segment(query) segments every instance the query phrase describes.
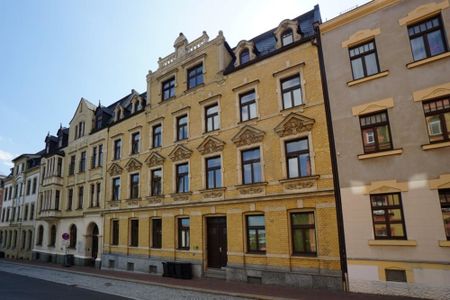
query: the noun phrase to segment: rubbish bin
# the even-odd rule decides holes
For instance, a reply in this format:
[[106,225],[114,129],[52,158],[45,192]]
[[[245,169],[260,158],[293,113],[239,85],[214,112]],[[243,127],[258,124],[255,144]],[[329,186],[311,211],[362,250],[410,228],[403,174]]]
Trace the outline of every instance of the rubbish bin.
[[175,263],[175,278],[186,279],[192,279],[192,264],[190,263],[183,263],[177,262],[179,263]]
[[69,267],[74,265],[74,255],[70,254],[66,254],[65,256],[64,254],[64,265],[65,267]]
[[0,258],[5,258],[5,253],[1,251],[0,252]]

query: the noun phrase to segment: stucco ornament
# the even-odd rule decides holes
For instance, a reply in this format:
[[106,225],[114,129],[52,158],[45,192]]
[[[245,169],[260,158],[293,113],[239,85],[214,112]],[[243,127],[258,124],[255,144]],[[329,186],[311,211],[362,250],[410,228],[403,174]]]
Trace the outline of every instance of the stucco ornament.
[[223,150],[225,144],[226,143],[214,137],[210,136],[208,136],[197,148],[199,152],[203,155],[216,152],[219,152]]
[[247,188],[243,188],[239,190],[240,194],[246,195],[249,194],[255,194],[262,193],[264,189],[263,187],[251,187]]
[[232,139],[232,140],[238,147],[241,146],[249,145],[260,142],[263,140],[265,132],[249,125],[245,125]]
[[152,167],[160,165],[164,164],[165,158],[158,153],[156,152],[152,152],[147,158],[145,161],[148,167]]
[[135,158],[131,158],[127,163],[125,166],[128,172],[137,171],[135,170],[140,170],[142,166],[142,163],[136,159]]
[[110,175],[110,176],[114,176],[119,175],[122,173],[123,169],[123,168],[118,165],[117,163],[114,163],[109,167],[108,172]]
[[192,150],[189,149],[182,145],[177,145],[172,151],[169,155],[170,159],[175,162],[176,161],[182,160],[190,158],[192,154]]
[[306,117],[295,113],[291,113],[277,126],[275,128],[275,132],[281,137],[298,134],[298,133],[307,132],[311,131],[315,120]]

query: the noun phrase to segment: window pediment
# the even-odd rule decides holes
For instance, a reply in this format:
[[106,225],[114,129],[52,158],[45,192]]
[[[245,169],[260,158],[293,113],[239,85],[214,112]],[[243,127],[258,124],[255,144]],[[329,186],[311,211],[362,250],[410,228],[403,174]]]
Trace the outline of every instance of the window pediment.
[[419,6],[413,10],[408,13],[407,16],[404,17],[399,20],[399,25],[404,25],[419,21],[431,15],[449,7],[449,0],[445,0],[439,3],[433,2]]
[[236,60],[234,64],[236,68],[238,66],[241,64],[240,59],[240,55],[243,51],[248,50],[249,52],[249,61],[254,60],[252,59],[256,58],[256,55],[254,51],[254,44],[255,43],[244,40],[241,40],[236,47],[234,51],[234,53],[236,57]]
[[312,130],[312,127],[316,120],[294,113],[290,113],[280,124],[275,127],[275,132],[281,137],[298,134],[304,132],[308,132]]
[[176,161],[182,160],[190,158],[193,152],[193,151],[189,149],[182,145],[177,145],[171,152],[169,155],[170,159],[175,162]]
[[249,125],[245,125],[232,139],[233,143],[235,143],[238,147],[240,146],[249,145],[260,142],[264,139],[265,132],[259,129],[253,127]]
[[131,158],[127,163],[125,166],[125,167],[129,173],[130,172],[135,171],[141,169],[142,165],[142,163],[136,159],[135,158]]
[[121,166],[116,163],[113,163],[108,169],[108,174],[109,172],[110,176],[114,176],[119,175],[122,173],[123,169]]
[[210,136],[208,136],[197,148],[199,152],[203,155],[211,153],[218,152],[222,151],[226,143],[214,137]]
[[274,32],[275,38],[276,36],[276,48],[278,49],[282,47],[283,47],[282,42],[282,37],[283,33],[289,30],[291,30],[293,35],[292,37],[293,39],[292,43],[294,43],[299,40],[301,39],[301,35],[298,31],[298,25],[297,21],[287,19],[282,21]]
[[165,159],[163,156],[156,152],[152,152],[147,158],[145,161],[148,167],[152,167],[156,166],[161,165],[164,163]]
[[365,186],[365,190],[364,194],[368,195],[369,194],[375,194],[392,193],[407,192],[408,190],[408,183],[402,182],[398,182],[395,180],[386,180],[388,181],[383,181],[371,182],[370,185]]
[[374,29],[366,29],[358,31],[351,35],[347,40],[343,41],[341,45],[344,49],[371,39],[380,34],[381,32],[380,28],[376,28]]

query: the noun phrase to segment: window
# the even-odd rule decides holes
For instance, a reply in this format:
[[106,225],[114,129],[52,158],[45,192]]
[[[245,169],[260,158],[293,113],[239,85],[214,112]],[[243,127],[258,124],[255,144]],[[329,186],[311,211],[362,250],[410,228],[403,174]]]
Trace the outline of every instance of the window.
[[310,156],[309,152],[308,139],[304,138],[291,141],[287,141],[285,144],[286,150],[287,170],[288,174],[288,178],[294,178],[307,176],[311,176],[311,167]]
[[118,245],[119,243],[119,220],[111,220],[111,245]]
[[354,80],[358,79],[378,73],[380,72],[379,67],[376,48],[374,39],[373,40],[364,44],[361,44],[349,49],[350,60],[352,69],[353,77]]
[[393,193],[391,194],[379,194],[370,196],[375,239],[406,239],[406,233],[402,208],[401,198],[399,193]]
[[91,168],[95,168],[96,167],[97,159],[97,147],[93,147],[93,152],[91,162]]
[[293,34],[292,29],[288,29],[282,33],[281,38],[282,46],[286,46],[292,43],[293,43]]
[[62,167],[63,159],[60,157],[58,157],[57,160],[57,176],[61,177],[62,175]]
[[35,207],[33,202],[30,207],[30,220],[33,220],[34,219],[34,215]]
[[79,166],[79,172],[82,173],[80,172],[85,172],[86,164],[86,151],[82,151],[84,152],[81,152],[81,154]]
[[205,119],[206,125],[205,123],[206,132],[214,131],[219,129],[219,111],[218,104],[216,103],[212,105],[205,108]]
[[97,166],[99,166],[99,167],[103,165],[103,145],[99,145],[98,148],[98,161]]
[[370,153],[387,150],[391,150],[393,148],[392,143],[387,111],[377,113],[360,117],[360,123],[362,135],[364,151],[366,153]]
[[152,220],[152,248],[162,248],[162,220],[160,219],[155,219],[157,218],[153,219]]
[[41,224],[38,228],[38,233],[36,245],[37,245],[41,246],[43,242],[44,229],[42,225]]
[[386,281],[401,282],[407,282],[407,281],[406,271],[404,270],[385,269],[385,273]]
[[130,246],[134,247],[138,247],[139,243],[139,220],[137,219],[131,219],[130,222]]
[[250,59],[250,54],[248,49],[245,49],[241,51],[239,56],[239,60],[241,65],[247,63]]
[[179,218],[178,221],[178,249],[189,250],[190,244],[190,219],[188,218]]
[[68,192],[68,197],[67,210],[72,210],[73,202],[73,189],[69,189]]
[[260,148],[253,148],[255,149],[246,150],[241,152],[242,166],[242,172],[243,184],[249,184],[261,182],[262,178],[261,174],[260,155]]
[[287,109],[293,107],[301,105],[303,103],[301,91],[300,77],[299,73],[293,76],[282,80],[281,83],[283,109]]
[[54,209],[57,211],[59,211],[60,203],[60,192],[61,191],[57,190],[55,192],[55,204]]
[[76,248],[77,236],[77,229],[76,225],[72,224],[69,231],[70,231],[69,236],[69,248],[75,249]]
[[439,190],[439,195],[444,224],[444,227],[446,235],[447,240],[450,240],[450,189],[445,189],[443,190]]
[[118,201],[120,198],[120,177],[117,177],[112,179],[112,200],[114,201]]
[[96,118],[96,127],[97,131],[99,128],[100,130],[103,125],[103,117],[101,113],[97,115]]
[[162,100],[166,100],[171,98],[175,96],[175,77],[173,77],[167,80],[162,83]]
[[75,155],[73,155],[70,157],[69,172],[69,176],[74,175],[75,169],[75,162],[76,158]]
[[247,93],[246,93],[239,96],[240,100],[240,115],[241,121],[245,121],[256,118],[257,117],[256,112],[256,100],[255,91],[253,90]]
[[31,179],[27,180],[26,187],[26,194],[27,196],[30,195],[31,189],[31,180],[29,180]]
[[95,189],[95,184],[91,184],[90,187],[90,202],[89,207],[93,207],[94,205]]
[[54,225],[52,225],[50,231],[49,247],[55,247],[56,241],[56,234],[57,234],[56,230],[56,226]]
[[447,46],[445,38],[445,34],[443,26],[441,16],[435,16],[431,18],[424,21],[408,26],[408,31],[413,57],[415,61],[423,59],[437,55],[447,51]]
[[151,171],[151,195],[154,196],[161,195],[162,191],[162,170],[160,169],[156,169]]
[[437,142],[450,139],[450,97],[441,99],[430,101],[423,103],[423,105],[427,127],[430,142]]
[[160,124],[153,126],[152,131],[152,147],[154,148],[161,147],[162,145],[162,125]]
[[188,192],[189,190],[189,170],[188,163],[184,163],[176,166],[176,191],[177,193],[181,193]]
[[118,139],[114,141],[114,160],[119,160],[121,156],[121,139]]
[[188,119],[187,115],[182,115],[184,116],[181,116],[176,119],[177,121],[177,140],[183,140],[188,138]]
[[139,196],[139,174],[131,174],[130,177],[130,199],[137,199]]
[[292,238],[293,254],[308,255],[316,255],[317,251],[316,246],[315,223],[314,216],[314,212],[303,212],[299,213],[291,213],[291,226]]
[[210,189],[219,188],[222,186],[221,173],[221,160],[220,156],[216,156],[216,157],[207,158],[206,161],[206,175],[207,189]]
[[95,207],[99,207],[100,203],[99,204],[100,200],[101,184],[102,183],[97,183],[96,186],[96,200],[94,205]]
[[140,133],[138,132],[136,132],[132,134],[131,139],[131,154],[135,154],[139,153],[139,149]]
[[201,84],[203,84],[204,81],[203,76],[203,65],[201,64],[198,65],[193,67],[189,69],[188,69],[187,73],[188,81],[188,89],[194,88],[195,87]]
[[24,215],[24,221],[27,221],[28,219],[29,208],[28,207],[30,206],[26,205],[25,204]]
[[83,201],[84,187],[82,186],[80,186],[78,190],[78,205],[77,209],[82,209],[83,207]]
[[246,217],[247,239],[247,251],[250,252],[265,253],[266,249],[266,239],[265,224],[264,215],[250,215]]

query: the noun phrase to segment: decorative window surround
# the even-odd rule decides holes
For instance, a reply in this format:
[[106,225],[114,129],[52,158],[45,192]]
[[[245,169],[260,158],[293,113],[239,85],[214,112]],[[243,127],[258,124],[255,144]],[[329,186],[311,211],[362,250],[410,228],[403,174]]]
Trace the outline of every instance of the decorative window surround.
[[442,247],[450,247],[450,241],[444,240],[440,240],[439,242],[439,246]]
[[426,64],[449,57],[450,57],[450,52],[444,52],[444,53],[434,56],[428,58],[413,62],[407,64],[406,67],[409,69],[420,66]]
[[375,36],[380,34],[381,32],[380,28],[375,28],[373,29],[366,29],[358,31],[350,36],[349,38],[341,43],[342,48],[348,48],[358,44],[360,44],[364,42],[369,40],[374,39]]
[[426,151],[429,150],[437,149],[446,147],[450,147],[450,142],[446,141],[444,142],[430,144],[426,144],[421,146],[422,150]]
[[373,158],[388,156],[399,155],[403,153],[403,149],[392,149],[394,150],[383,151],[372,153],[366,154],[362,154],[358,155],[358,159],[361,160]]
[[423,101],[431,99],[436,98],[450,94],[450,82],[419,90],[413,92],[413,100],[416,102]]
[[399,23],[401,26],[406,25],[420,21],[434,14],[436,14],[449,7],[449,0],[445,0],[439,3],[434,2],[422,5],[409,12],[408,12],[407,16],[403,17],[404,18],[399,19]]
[[251,61],[256,58],[256,55],[254,51],[254,44],[255,43],[244,40],[241,40],[238,44],[234,50],[234,53],[237,59],[236,60],[234,64],[235,68],[236,67],[240,65],[240,58],[239,60],[240,54],[243,50],[248,49],[250,58],[249,61]]
[[431,190],[435,190],[440,189],[450,188],[450,174],[443,174],[437,179],[433,179],[428,181],[429,183],[429,187]]
[[388,98],[376,101],[371,102],[356,106],[352,107],[352,114],[353,116],[357,116],[370,113],[385,110],[394,107],[394,100],[391,96],[391,98]]
[[407,192],[408,190],[408,182],[397,182],[397,180],[388,180],[384,181],[375,181],[370,183],[370,185],[367,185],[363,187],[363,193],[364,195],[375,194],[396,193],[401,192]]
[[413,240],[369,240],[368,243],[369,246],[397,246],[416,247],[417,245],[417,241]]
[[286,30],[291,29],[293,34],[293,41],[291,44],[301,39],[301,35],[298,31],[298,25],[297,21],[287,19],[280,22],[280,23],[274,32],[277,41],[276,44],[276,48],[278,49],[283,47],[282,42],[282,35]]

